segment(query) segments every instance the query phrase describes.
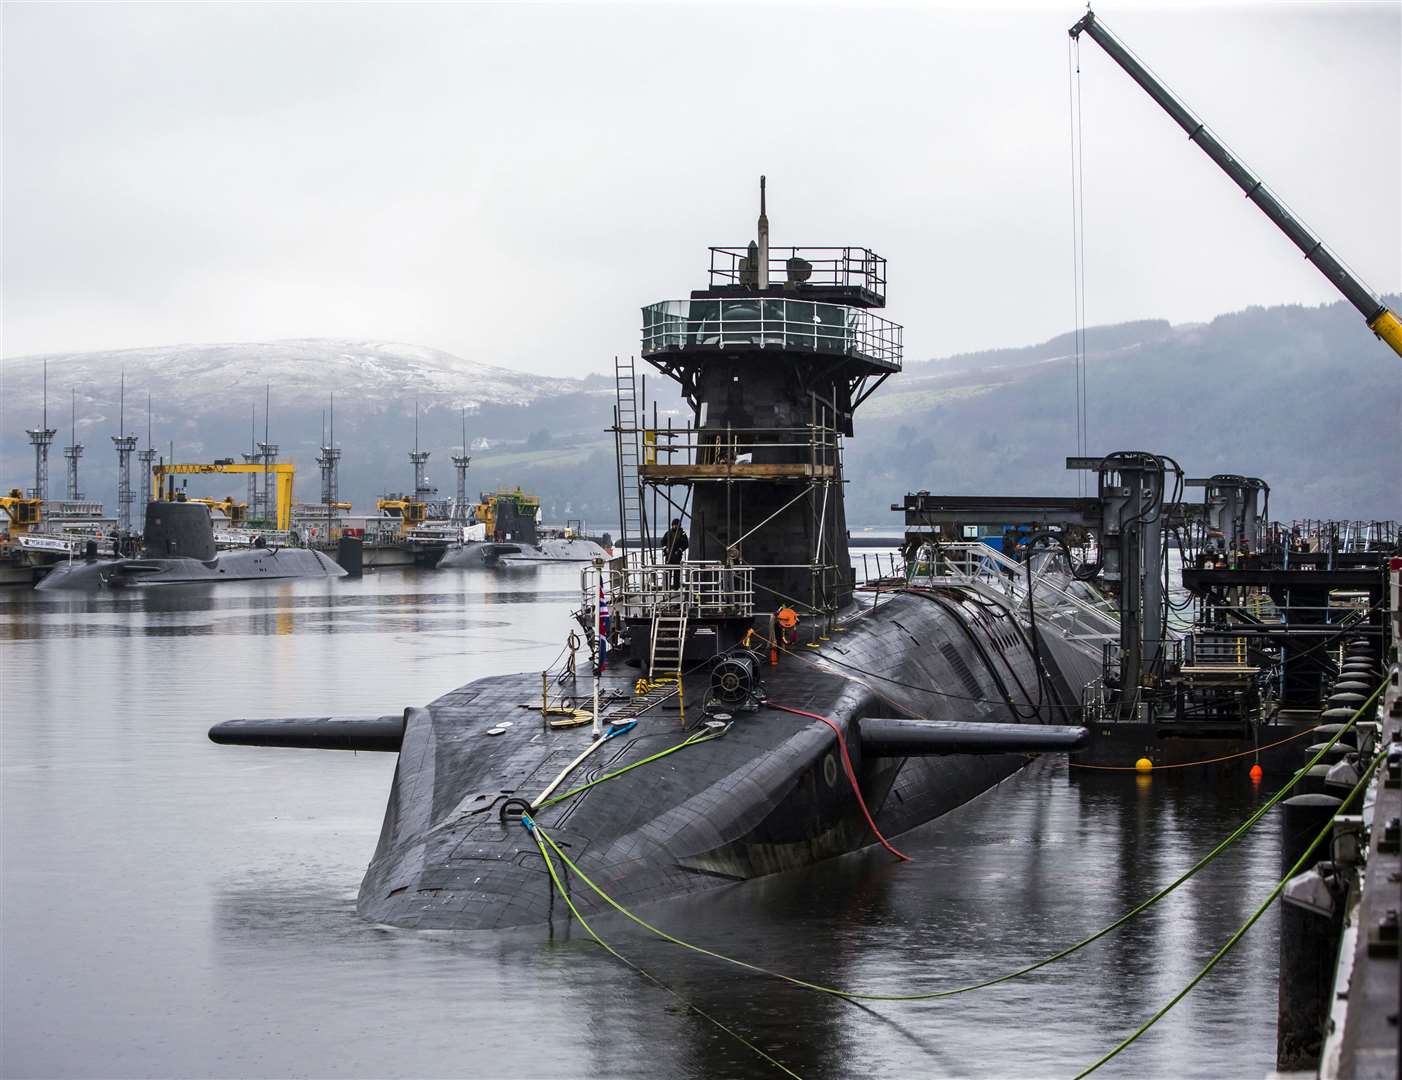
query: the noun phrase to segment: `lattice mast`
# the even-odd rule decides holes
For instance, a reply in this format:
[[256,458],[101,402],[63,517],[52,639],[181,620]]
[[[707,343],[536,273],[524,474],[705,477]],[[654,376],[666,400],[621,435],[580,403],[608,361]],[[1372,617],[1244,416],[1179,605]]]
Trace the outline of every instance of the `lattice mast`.
[[329,436],[324,412],[323,421],[322,442],[317,460],[321,473],[321,501],[324,506],[329,526],[338,502],[338,465],[341,455],[341,450],[335,446],[334,431],[334,394],[332,394],[330,404],[330,421]]
[[79,478],[79,462],[85,447],[76,440],[76,389],[70,388],[70,444],[64,448],[64,456],[66,460],[66,499],[74,502],[81,501],[83,497],[80,489]]
[[138,435],[125,433],[124,418],[125,376],[123,370],[119,398],[119,435],[111,437],[117,456],[117,526],[120,533],[127,534],[131,533],[133,494],[131,479],[131,459],[138,441]]
[[49,429],[47,423],[47,360],[43,365],[43,406],[41,427],[37,429],[27,429],[26,432],[35,451],[35,481],[30,497],[43,501],[48,500],[48,460],[49,448],[56,434],[56,429]]
[[146,449],[139,451],[137,457],[141,465],[141,487],[138,502],[139,507],[138,519],[142,524],[143,532],[149,504],[151,500],[153,464],[157,454],[152,441],[152,420],[151,397],[148,391],[147,412],[148,426],[146,444]]
[[415,442],[414,449],[409,455],[414,477],[413,496],[416,501],[425,502],[436,493],[438,489],[430,487],[426,472],[426,465],[431,455],[430,451],[419,450],[419,405],[416,400],[415,409]]
[[264,439],[257,443],[257,461],[263,466],[261,486],[257,493],[257,507],[250,505],[250,514],[265,528],[275,520],[272,504],[272,483],[270,467],[277,463],[280,451],[279,445],[270,443],[270,384],[265,384]]
[[[248,472],[247,477],[247,491],[246,495],[247,511],[249,518],[256,517],[259,503],[258,472]],[[256,433],[256,403],[250,409],[250,450],[241,454],[245,464],[252,465],[258,464],[260,460],[257,448]]]
[[450,518],[453,524],[464,525],[469,522],[469,505],[467,495],[467,473],[471,458],[468,452],[469,448],[466,424],[466,410],[465,405],[462,409],[462,453],[451,457],[455,472],[455,496]]

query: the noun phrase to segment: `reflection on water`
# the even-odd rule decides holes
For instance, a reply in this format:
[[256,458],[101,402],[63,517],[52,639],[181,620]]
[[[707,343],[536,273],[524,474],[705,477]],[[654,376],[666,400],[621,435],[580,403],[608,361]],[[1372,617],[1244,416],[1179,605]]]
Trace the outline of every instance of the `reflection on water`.
[[[5,1075],[156,1076],[775,1076],[772,1068],[605,954],[568,923],[496,935],[425,935],[370,926],[354,916],[354,895],[377,838],[394,756],[216,747],[204,737],[210,723],[229,716],[391,712],[488,673],[544,667],[559,652],[578,591],[578,569],[545,567],[529,576],[404,570],[346,580],[195,587],[83,597],[0,593],[0,766],[3,964],[0,1070]],[[823,984],[896,993],[960,986],[1019,966],[1097,930],[1177,874],[1234,827],[1269,791],[1180,777],[1074,776],[1049,758],[940,822],[901,838],[914,863],[896,865],[880,850],[647,910],[655,923],[701,944]],[[615,947],[804,1076],[1068,1076],[1093,1060],[1174,994],[1269,890],[1277,855],[1272,819],[1195,881],[1121,931],[1068,960],[1013,983],[946,1001],[862,1006],[812,994],[683,953],[615,919],[597,924]],[[1274,1059],[1275,920],[1270,917],[1161,1025],[1103,1073],[1108,1076],[1263,1076]]]

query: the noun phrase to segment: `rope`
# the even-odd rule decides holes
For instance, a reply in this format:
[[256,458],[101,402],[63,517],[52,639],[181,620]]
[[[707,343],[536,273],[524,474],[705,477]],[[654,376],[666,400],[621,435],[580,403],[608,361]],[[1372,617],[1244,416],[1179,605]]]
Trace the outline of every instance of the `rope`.
[[[594,941],[612,956],[643,977],[668,993],[675,999],[750,1050],[786,1075],[797,1080],[802,1080],[798,1075],[746,1038],[682,996],[670,986],[618,952],[599,935],[577,909],[559,877],[553,862],[537,834],[537,827],[528,814],[522,814],[522,823],[534,839],[545,863],[554,887],[559,893],[571,912]],[[559,852],[552,840],[550,846]]]
[[828,718],[819,714],[766,701],[767,707],[821,721],[831,729],[836,736],[845,771],[853,790],[860,808],[872,832],[883,847],[902,861],[911,861],[909,857],[893,847],[879,830],[866,804],[848,751],[844,734],[839,726]]
[[[1307,728],[1277,741],[1243,751],[1212,758],[1189,762],[1155,765],[1153,771],[1157,771],[1216,763],[1256,754],[1263,750],[1267,750],[1315,733],[1315,728]],[[1070,767],[1103,771],[1137,771],[1136,766],[1106,766],[1069,762]]]
[[1097,1070],[1131,1045],[1172,1009],[1205,978],[1272,905],[1293,877],[1300,872],[1319,844],[1327,840],[1332,831],[1335,819],[1347,809],[1368,783],[1373,773],[1389,752],[1384,748],[1373,759],[1349,794],[1333,812],[1315,840],[1293,865],[1246,921],[1211,958],[1203,968],[1165,1005],[1111,1050],[1077,1075],[1073,1080],[1081,1080]]
[[872,994],[849,991],[810,982],[721,954],[673,936],[647,922],[619,903],[596,884],[559,848],[540,826],[532,823],[532,835],[550,845],[562,862],[608,905],[633,922],[666,941],[693,952],[815,992],[855,1001],[909,1002],[944,999],[1008,982],[1070,956],[1116,930],[1166,897],[1212,862],[1243,836],[1289,793],[1309,768],[1316,764],[1357,720],[1387,685],[1385,681],[1314,757],[1242,824],[1175,880],[1099,931],[1052,955],[1005,974],[957,988],[913,994]]
[[534,809],[541,810],[557,804],[582,793],[599,784],[615,778],[643,765],[656,761],[680,750],[722,737],[730,729],[728,724],[724,729],[711,733],[696,732],[679,743],[659,752],[602,775],[589,782],[536,804]]

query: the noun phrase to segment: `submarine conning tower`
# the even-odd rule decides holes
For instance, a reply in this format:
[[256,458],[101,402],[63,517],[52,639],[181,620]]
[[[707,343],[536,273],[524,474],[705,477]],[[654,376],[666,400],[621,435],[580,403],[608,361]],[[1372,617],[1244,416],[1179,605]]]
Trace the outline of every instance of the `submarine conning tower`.
[[[752,568],[755,613],[771,612],[786,604],[822,623],[850,600],[854,583],[848,548],[843,492],[843,437],[853,435],[853,412],[902,364],[902,327],[875,313],[885,305],[886,260],[864,246],[771,246],[762,176],[757,238],[742,247],[710,247],[709,284],[683,300],[662,301],[643,308],[641,357],[679,384],[692,413],[690,427],[643,427],[636,482],[644,543],[657,544],[673,518],[689,517],[687,561]],[[621,479],[626,529],[632,482],[625,465]],[[649,523],[644,512],[650,488],[657,520]]]

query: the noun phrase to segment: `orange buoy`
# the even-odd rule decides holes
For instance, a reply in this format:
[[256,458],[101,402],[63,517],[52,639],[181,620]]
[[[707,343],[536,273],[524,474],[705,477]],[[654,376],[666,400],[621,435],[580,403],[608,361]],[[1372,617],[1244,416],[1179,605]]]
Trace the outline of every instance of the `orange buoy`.
[[1263,776],[1263,768],[1258,764],[1253,764],[1249,771],[1249,775],[1252,781],[1259,782]]

